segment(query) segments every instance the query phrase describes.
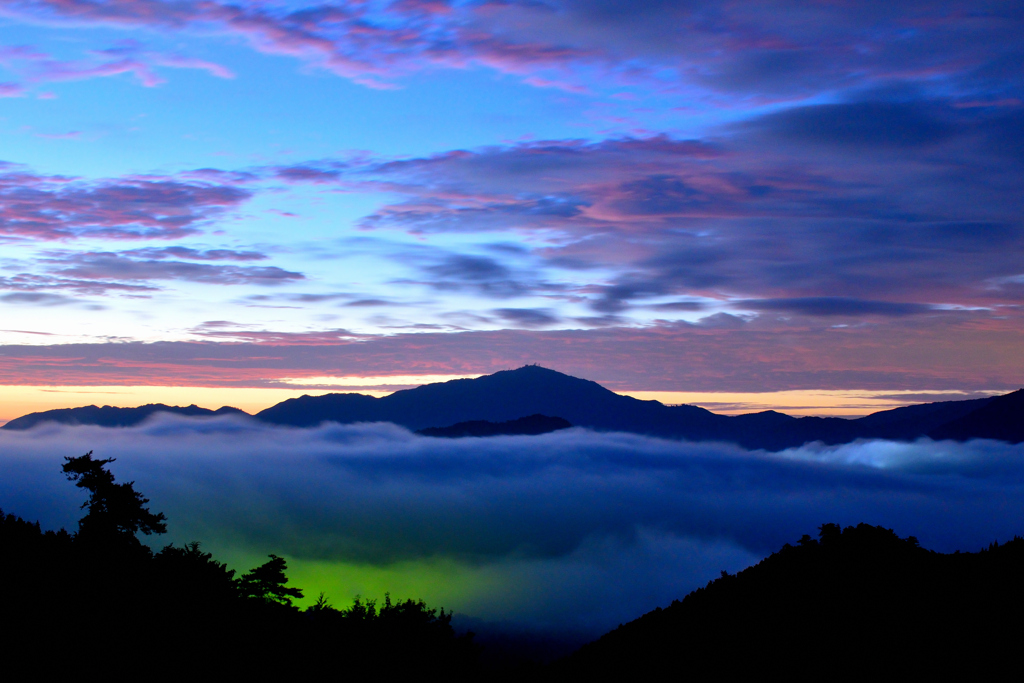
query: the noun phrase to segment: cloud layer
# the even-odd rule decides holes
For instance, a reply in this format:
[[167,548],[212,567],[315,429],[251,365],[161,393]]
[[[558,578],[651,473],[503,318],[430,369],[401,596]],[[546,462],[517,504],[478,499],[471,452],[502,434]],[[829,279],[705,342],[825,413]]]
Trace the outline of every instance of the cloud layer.
[[[498,255],[450,257],[428,271],[447,286],[468,288],[497,297],[530,294],[585,301],[598,313],[619,313],[650,300],[663,305],[667,297],[706,297],[749,310],[786,310],[807,315],[892,316],[927,312],[930,305],[1017,306],[1024,230],[1018,217],[1023,176],[1015,149],[1024,137],[1020,114],[963,113],[946,102],[877,100],[797,108],[751,121],[722,135],[694,142],[661,137],[584,142],[564,140],[480,149],[352,169],[351,177],[365,176],[406,197],[364,218],[365,228],[402,230],[423,234],[501,232],[542,236],[545,246],[532,250],[533,262],[547,277],[519,277],[509,286],[511,270]],[[593,284],[572,287],[573,274]]]
[[[1020,10],[1012,2],[905,2],[897,8],[861,2],[804,3],[772,0],[745,3],[648,0],[644,2],[561,0],[466,3],[437,0],[408,0],[356,3],[171,2],[135,0],[113,4],[71,0],[32,2],[5,0],[0,9],[8,18],[61,26],[100,26],[174,33],[213,33],[242,38],[260,52],[289,56],[364,84],[381,87],[421,70],[480,67],[518,76],[527,84],[583,93],[596,89],[634,86],[686,94],[691,99],[710,98],[735,106],[811,97],[820,93],[894,82],[923,82],[937,89],[992,96],[994,82],[1015,95],[1020,85]],[[196,65],[222,76],[223,66]]]
[[830,317],[825,322],[758,320],[747,323],[728,315],[698,324],[673,323],[639,329],[623,328],[536,331],[510,330],[452,333],[422,332],[371,336],[340,328],[320,329],[314,332],[287,332],[217,320],[197,326],[195,335],[227,344],[185,342],[6,345],[0,359],[0,383],[18,385],[278,386],[282,378],[418,374],[485,374],[533,362],[598,382],[614,390],[763,391],[789,389],[937,389],[1016,390],[1022,373],[1019,329],[1015,320],[994,320],[987,314],[964,313],[945,317],[888,318],[871,325],[836,327]]
[[[132,480],[170,520],[170,539],[179,542],[196,539],[247,560],[275,551],[304,567],[382,573],[453,571],[430,590],[469,615],[542,627],[565,626],[602,630],[689,591],[725,569],[736,570],[827,522],[880,524],[919,538],[925,546],[943,551],[972,550],[1019,533],[1024,513],[1024,453],[1020,447],[990,442],[904,444],[872,442],[827,448],[812,446],[772,455],[711,444],[692,444],[574,430],[537,437],[447,440],[421,438],[389,425],[326,426],[315,430],[280,429],[232,418],[197,420],[163,417],[134,429],[43,427],[27,432],[0,432],[3,508],[54,526],[74,524],[80,492],[61,479],[60,457],[94,448],[98,456],[118,458],[113,468],[120,480]],[[355,590],[334,576],[333,590]],[[525,606],[517,597],[535,596]]]
[[252,195],[242,187],[196,181],[184,181],[169,177],[126,177],[90,181],[70,177],[41,175],[12,164],[0,163],[0,237],[26,238],[36,240],[64,240],[86,237],[113,239],[175,239],[197,232],[199,227],[226,209],[235,207]]

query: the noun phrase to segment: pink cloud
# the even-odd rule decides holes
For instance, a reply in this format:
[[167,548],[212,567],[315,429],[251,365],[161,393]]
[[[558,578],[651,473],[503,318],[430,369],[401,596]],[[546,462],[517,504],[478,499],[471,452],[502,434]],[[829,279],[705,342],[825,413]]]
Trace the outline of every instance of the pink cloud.
[[365,230],[396,229],[418,234],[451,232],[534,235],[544,241],[530,251],[539,267],[613,269],[619,274],[582,292],[600,314],[618,313],[647,299],[668,296],[706,296],[718,299],[851,299],[892,304],[899,311],[906,305],[1002,306],[1020,302],[1020,252],[1024,247],[1019,210],[1019,118],[994,119],[978,109],[961,113],[926,101],[900,103],[870,102],[796,108],[739,125],[713,143],[657,137],[586,141],[542,141],[451,152],[424,158],[355,164],[341,178],[400,196],[363,219]]
[[[103,280],[126,281],[133,283],[157,280],[178,280],[223,285],[253,284],[258,285],[278,285],[304,279],[302,274],[271,266],[251,266],[219,265],[184,261],[168,260],[164,254],[157,254],[157,258],[131,258],[146,251],[132,253],[95,252],[55,254],[41,261],[49,266],[54,274],[64,277],[86,280]],[[220,260],[207,258],[200,254],[200,260]]]
[[[218,78],[234,78],[233,72],[221,65],[208,61],[176,54],[165,54],[149,51],[139,44],[131,41],[114,48],[91,51],[88,57],[76,60],[57,59],[30,46],[16,46],[0,48],[0,64],[19,74],[29,83],[43,83],[86,80],[128,74],[133,75],[144,87],[156,87],[166,82],[153,70],[156,66],[204,70]],[[20,94],[22,87],[16,84],[4,84],[13,87]]]
[[183,181],[172,178],[122,178],[88,181],[58,176],[44,176],[18,169],[0,170],[0,235],[49,240],[64,240],[86,235],[124,239],[175,238],[196,232],[200,226],[225,210],[237,206],[250,197],[252,192],[232,185]]
[[115,3],[96,3],[85,0],[47,0],[32,2],[5,0],[0,9],[8,17],[37,22],[228,33],[244,37],[257,51],[291,56],[367,85],[384,88],[397,78],[427,68],[463,68],[482,66],[522,77],[529,83],[545,87],[555,84],[573,91],[633,83],[699,100],[752,104],[805,98],[823,91],[890,80],[945,81],[970,90],[971,73],[1012,59],[1021,28],[1019,19],[1002,11],[999,2],[972,3],[909,1],[883,14],[859,3],[748,2],[662,3],[553,1],[544,3],[520,1],[452,4],[428,0],[300,6],[268,3],[174,2],[131,0]]
[[213,325],[195,331],[216,342],[85,344],[38,346],[4,346],[0,355],[0,383],[15,385],[72,385],[279,386],[282,378],[358,375],[421,374],[477,374],[533,363],[600,382],[615,390],[666,390],[755,392],[794,389],[907,389],[1012,390],[1019,387],[1024,371],[1019,352],[1021,317],[999,320],[976,314],[959,314],[950,319],[923,318],[916,322],[884,320],[870,327],[838,328],[809,321],[785,325],[768,319],[734,327],[664,324],[655,327],[546,331],[509,330],[488,332],[430,333],[360,336],[339,329],[300,333],[240,329],[229,324]]
[[25,88],[20,84],[7,82],[5,83],[0,83],[0,98],[21,97],[25,95]]
[[61,291],[84,295],[103,295],[113,292],[145,295],[146,293],[156,291],[157,287],[135,283],[129,283],[91,279],[80,279],[48,275],[42,275],[26,273],[21,273],[6,277],[0,277],[0,289],[18,292],[46,292]]

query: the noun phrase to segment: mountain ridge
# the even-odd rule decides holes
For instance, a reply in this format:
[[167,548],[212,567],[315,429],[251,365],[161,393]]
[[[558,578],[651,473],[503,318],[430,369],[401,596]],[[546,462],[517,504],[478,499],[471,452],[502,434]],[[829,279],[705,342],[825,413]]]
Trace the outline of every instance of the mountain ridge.
[[[260,422],[291,427],[314,427],[322,423],[391,422],[413,431],[448,428],[466,422],[506,423],[531,415],[555,416],[573,425],[599,431],[619,431],[672,439],[731,442],[748,449],[776,451],[818,441],[831,445],[867,439],[912,440],[926,436],[962,440],[973,438],[998,438],[1015,443],[1024,441],[1024,390],[998,397],[913,405],[882,411],[857,419],[826,417],[793,417],[772,410],[727,417],[693,405],[669,406],[617,394],[595,382],[534,365],[475,378],[428,384],[379,398],[357,393],[339,393],[288,399],[251,416]],[[183,408],[151,404],[137,408],[87,407],[28,414],[3,425],[3,429],[26,429],[43,421],[110,426],[137,424],[158,412],[211,416],[228,412],[246,413],[226,407],[214,412],[194,406]]]
[[5,423],[0,429],[23,430],[48,421],[72,425],[94,425],[106,427],[124,427],[133,426],[142,422],[157,413],[163,412],[192,417],[213,417],[226,414],[234,414],[249,415],[239,409],[227,406],[214,410],[199,407],[194,404],[185,407],[160,404],[147,404],[137,407],[127,408],[108,406],[100,407],[93,405],[76,408],[66,408],[27,414]]

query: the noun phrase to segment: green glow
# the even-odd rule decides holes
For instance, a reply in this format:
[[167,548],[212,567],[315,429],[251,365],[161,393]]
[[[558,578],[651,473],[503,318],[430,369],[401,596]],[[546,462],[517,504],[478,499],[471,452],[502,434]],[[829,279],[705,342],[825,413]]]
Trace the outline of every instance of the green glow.
[[[503,585],[507,577],[497,575],[492,568],[474,566],[444,557],[402,562],[382,566],[338,561],[304,560],[285,555],[288,565],[289,585],[303,589],[304,598],[294,603],[303,608],[314,603],[320,592],[324,593],[331,604],[338,608],[349,607],[356,596],[382,601],[387,591],[395,599],[423,599],[430,607],[467,612],[479,606],[484,601],[491,603],[496,589]],[[217,548],[203,546],[213,553],[215,558],[226,563],[240,575],[266,562],[267,557],[253,552],[250,548]]]
[[355,597],[382,600],[386,591],[394,598],[403,599],[407,598],[422,599],[431,607],[443,607],[447,610],[465,611],[484,594],[493,589],[492,582],[471,568],[447,558],[439,558],[382,566],[317,561],[289,560],[289,582],[304,588],[306,596],[302,605],[313,603],[322,590],[334,606],[340,608],[347,607]]

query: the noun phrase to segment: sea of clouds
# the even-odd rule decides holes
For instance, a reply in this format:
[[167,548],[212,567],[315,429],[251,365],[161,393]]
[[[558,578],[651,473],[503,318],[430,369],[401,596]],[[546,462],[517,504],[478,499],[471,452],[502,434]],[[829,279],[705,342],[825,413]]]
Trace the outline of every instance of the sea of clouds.
[[314,429],[280,428],[237,417],[202,419],[163,415],[132,429],[44,425],[29,431],[0,431],[0,507],[50,528],[75,528],[85,494],[61,475],[62,458],[92,450],[98,458],[117,458],[111,467],[119,481],[132,481],[169,520],[169,534],[152,541],[152,546],[196,540],[237,569],[247,570],[273,553],[288,557],[291,578],[313,597],[322,589],[340,606],[356,594],[377,595],[390,588],[398,597],[420,597],[473,617],[535,630],[598,634],[691,591],[724,571],[739,571],[826,522],[880,524],[938,551],[975,550],[1024,532],[1024,446],[987,441],[902,443],[871,441],[828,447],[814,444],[773,454],[714,443],[691,443],[573,429],[541,436],[446,440],[421,437],[390,424],[327,425]]

